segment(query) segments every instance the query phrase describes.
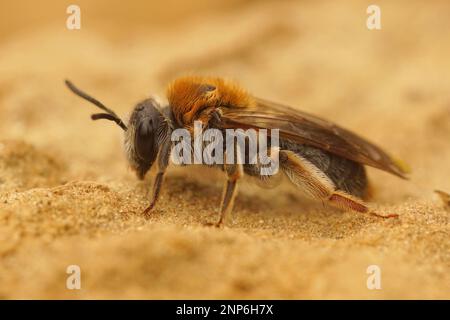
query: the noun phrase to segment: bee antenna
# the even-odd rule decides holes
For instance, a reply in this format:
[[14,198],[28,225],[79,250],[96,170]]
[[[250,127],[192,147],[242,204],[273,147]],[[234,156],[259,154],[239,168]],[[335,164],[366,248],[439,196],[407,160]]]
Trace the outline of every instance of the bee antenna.
[[70,90],[75,94],[80,97],[90,102],[106,112],[107,113],[99,113],[91,115],[91,120],[105,119],[113,121],[118,125],[125,131],[127,130],[127,127],[123,121],[119,117],[115,112],[108,108],[98,100],[92,97],[79,89],[69,80],[65,80],[65,83]]

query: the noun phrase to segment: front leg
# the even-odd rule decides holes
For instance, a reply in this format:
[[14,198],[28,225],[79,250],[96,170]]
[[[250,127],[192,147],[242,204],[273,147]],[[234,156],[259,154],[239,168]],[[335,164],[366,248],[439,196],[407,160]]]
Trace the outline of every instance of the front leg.
[[166,140],[159,152],[158,157],[158,172],[155,178],[152,191],[152,197],[149,205],[142,213],[147,219],[151,217],[151,212],[155,206],[159,198],[161,188],[163,181],[164,175],[169,163],[171,148],[171,143]]
[[155,180],[152,191],[152,196],[150,204],[143,212],[143,214],[146,218],[150,218],[150,213],[156,204],[159,198],[159,196],[163,180],[164,174],[164,172],[158,172],[158,173],[155,178]]

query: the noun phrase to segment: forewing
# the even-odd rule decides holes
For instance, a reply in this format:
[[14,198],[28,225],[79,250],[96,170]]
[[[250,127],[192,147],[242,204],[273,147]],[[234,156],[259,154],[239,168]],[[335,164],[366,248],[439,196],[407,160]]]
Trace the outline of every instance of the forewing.
[[405,179],[406,172],[399,164],[380,148],[355,134],[328,121],[295,109],[286,106],[261,99],[256,99],[256,106],[251,108],[222,108],[221,126],[224,128],[239,128],[246,129],[250,128],[261,129],[280,129],[280,137],[308,145],[313,146],[345,158],[389,172]]

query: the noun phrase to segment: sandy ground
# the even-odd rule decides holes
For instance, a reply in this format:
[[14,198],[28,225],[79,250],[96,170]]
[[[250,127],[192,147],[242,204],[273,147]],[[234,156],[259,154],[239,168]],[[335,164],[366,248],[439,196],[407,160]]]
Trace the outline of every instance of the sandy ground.
[[[163,4],[129,2],[125,7],[117,1],[78,1],[82,11],[82,30],[70,31],[65,28],[66,8],[69,3],[44,1],[38,6],[30,1],[1,2],[0,12],[0,298],[288,298],[372,298],[377,299],[450,298],[450,274],[449,209],[433,194],[434,189],[450,191],[450,36],[449,3],[445,1],[377,1],[382,10],[382,31],[368,31],[365,25],[367,3],[346,1],[346,5],[333,2],[261,1],[168,1]],[[107,122],[90,122],[89,115],[95,109],[68,92],[62,81],[67,77],[126,117],[134,103],[153,93],[164,96],[166,82],[187,72],[234,78],[256,95],[298,107],[334,121],[365,136],[409,163],[413,171],[409,182],[373,169],[368,170],[375,192],[373,205],[382,211],[399,213],[401,219],[385,221],[328,208],[303,199],[295,188],[286,183],[273,190],[260,189],[249,182],[241,184],[233,215],[222,230],[202,226],[218,208],[224,175],[211,169],[170,167],[157,211],[149,221],[138,214],[147,204],[152,175],[140,182],[126,166],[120,129]],[[80,265],[82,290],[66,289],[67,265]],[[382,273],[382,290],[367,290],[367,266],[378,265]]]

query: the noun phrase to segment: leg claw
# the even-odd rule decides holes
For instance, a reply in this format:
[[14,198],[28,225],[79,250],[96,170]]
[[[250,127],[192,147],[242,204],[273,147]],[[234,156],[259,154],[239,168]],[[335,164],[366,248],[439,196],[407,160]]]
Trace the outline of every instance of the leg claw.
[[148,206],[142,213],[142,215],[143,215],[145,219],[150,219],[152,215],[152,211],[153,207],[152,205]]

